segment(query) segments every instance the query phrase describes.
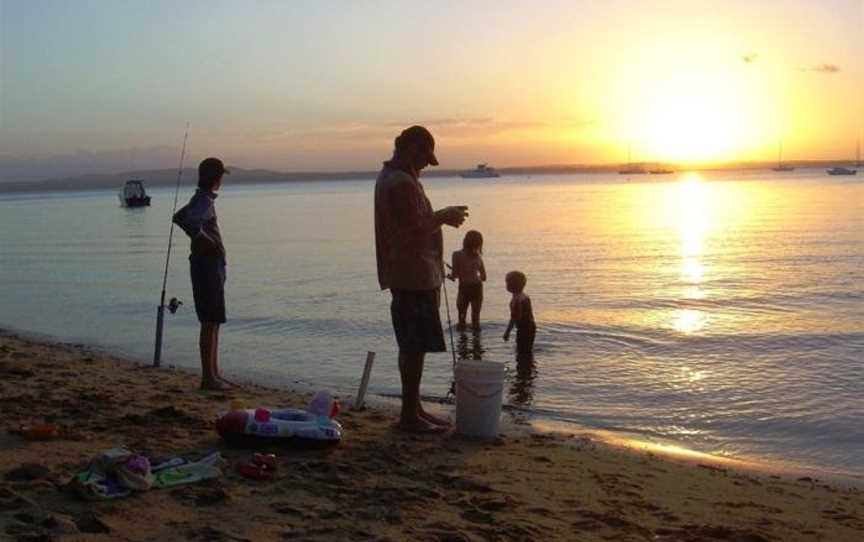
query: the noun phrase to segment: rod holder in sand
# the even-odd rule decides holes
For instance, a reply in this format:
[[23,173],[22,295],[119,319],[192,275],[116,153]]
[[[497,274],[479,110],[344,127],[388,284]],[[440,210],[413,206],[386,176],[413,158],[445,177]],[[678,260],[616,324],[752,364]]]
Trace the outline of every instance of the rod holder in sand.
[[374,363],[375,353],[370,351],[367,354],[363,373],[357,395],[352,410],[361,410],[364,406],[365,395],[367,390],[373,364]]

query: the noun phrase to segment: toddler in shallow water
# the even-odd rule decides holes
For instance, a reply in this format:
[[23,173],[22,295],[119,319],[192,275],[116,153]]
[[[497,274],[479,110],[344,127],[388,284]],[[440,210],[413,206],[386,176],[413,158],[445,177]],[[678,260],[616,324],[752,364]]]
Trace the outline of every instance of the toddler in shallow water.
[[527,276],[519,271],[510,271],[505,277],[506,288],[512,295],[510,303],[510,319],[503,338],[507,342],[514,325],[517,330],[516,338],[517,352],[520,355],[532,354],[536,330],[536,325],[534,321],[531,299],[523,292],[527,282]]

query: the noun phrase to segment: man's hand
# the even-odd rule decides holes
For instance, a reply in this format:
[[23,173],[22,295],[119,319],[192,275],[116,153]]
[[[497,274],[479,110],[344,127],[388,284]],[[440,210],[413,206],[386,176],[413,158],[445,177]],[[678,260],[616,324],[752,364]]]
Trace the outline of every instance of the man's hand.
[[451,207],[446,207],[436,212],[443,224],[444,224],[454,227],[460,227],[470,213],[467,212],[468,206],[449,206]]
[[219,256],[219,251],[218,247],[215,243],[206,233],[201,232],[192,239],[192,252],[204,256]]

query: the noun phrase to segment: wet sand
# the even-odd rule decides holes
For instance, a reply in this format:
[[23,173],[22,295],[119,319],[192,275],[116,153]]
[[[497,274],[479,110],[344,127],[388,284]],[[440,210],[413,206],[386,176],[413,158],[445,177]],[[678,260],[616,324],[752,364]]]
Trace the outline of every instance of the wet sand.
[[[864,494],[860,489],[824,483],[811,477],[760,474],[707,463],[681,461],[603,444],[585,435],[525,433],[511,430],[492,442],[471,441],[454,435],[414,436],[395,432],[393,411],[375,408],[339,414],[347,436],[338,447],[325,450],[270,448],[279,457],[275,479],[264,483],[247,479],[234,472],[233,464],[251,452],[226,447],[215,432],[213,420],[236,398],[251,406],[305,406],[308,395],[250,385],[231,392],[199,392],[197,375],[178,370],[145,368],[78,345],[53,344],[0,332],[0,540],[151,541],[388,540],[461,541],[499,540],[732,541],[864,541]],[[197,458],[216,448],[230,462],[221,478],[192,485],[148,491],[120,500],[88,503],[64,488],[69,479],[100,451],[122,445],[141,451]],[[45,441],[26,440],[15,431],[21,426],[45,422],[59,425],[59,438]]]

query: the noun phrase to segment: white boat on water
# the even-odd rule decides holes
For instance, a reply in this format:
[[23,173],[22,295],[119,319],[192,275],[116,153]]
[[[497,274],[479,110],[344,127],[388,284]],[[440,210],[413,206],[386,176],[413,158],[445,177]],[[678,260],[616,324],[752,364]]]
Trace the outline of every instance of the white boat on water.
[[461,172],[459,175],[463,178],[493,178],[500,177],[500,175],[496,169],[484,163],[481,163],[473,170]]
[[141,207],[150,205],[151,198],[147,195],[142,181],[133,179],[126,182],[122,190],[118,195],[122,205],[126,207]]

